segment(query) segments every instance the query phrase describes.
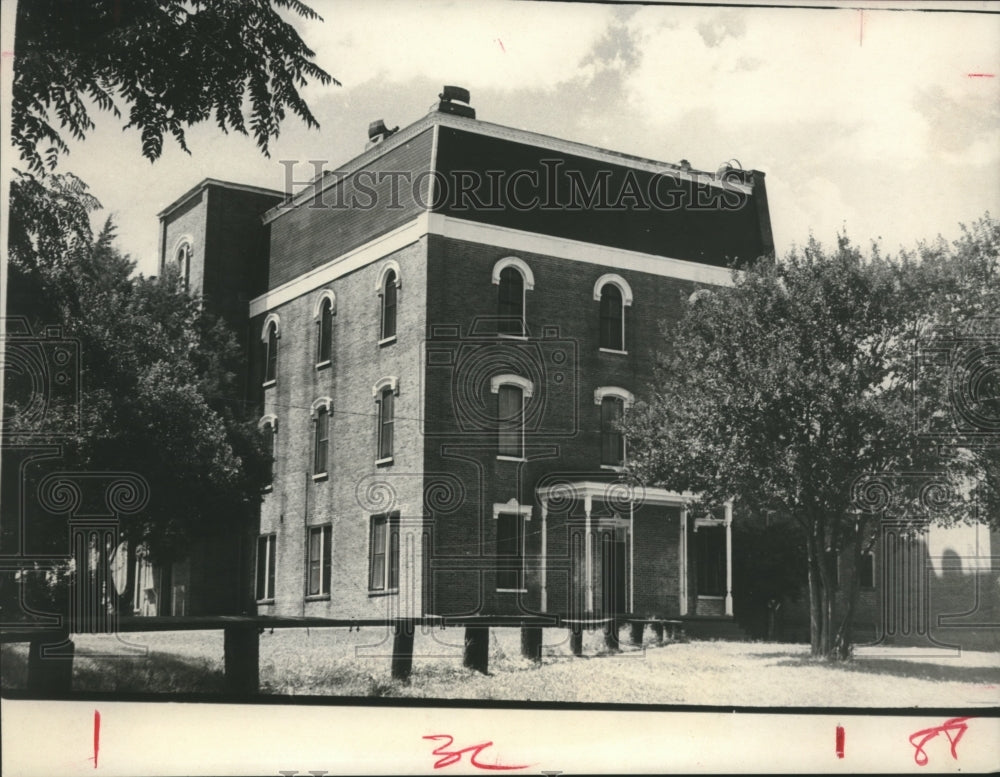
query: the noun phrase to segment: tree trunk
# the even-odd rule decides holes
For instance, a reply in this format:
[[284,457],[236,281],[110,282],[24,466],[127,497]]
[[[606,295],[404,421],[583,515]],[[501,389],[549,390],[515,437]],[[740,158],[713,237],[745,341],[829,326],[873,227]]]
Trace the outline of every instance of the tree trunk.
[[822,613],[819,576],[816,561],[817,551],[814,533],[809,532],[806,539],[807,551],[807,564],[809,599],[811,656],[821,656],[821,631]]
[[853,561],[850,579],[848,601],[835,638],[833,657],[842,660],[850,659],[852,643],[851,636],[855,609],[859,594],[859,572],[861,560],[861,541],[860,532],[854,531],[851,543],[851,557]]

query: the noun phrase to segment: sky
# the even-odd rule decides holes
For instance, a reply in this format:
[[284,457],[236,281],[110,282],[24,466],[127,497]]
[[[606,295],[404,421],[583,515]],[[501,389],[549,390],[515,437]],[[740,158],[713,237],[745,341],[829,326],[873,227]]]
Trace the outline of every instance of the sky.
[[163,157],[153,165],[141,157],[139,136],[109,114],[95,113],[97,128],[83,143],[73,143],[61,166],[82,176],[118,223],[120,243],[146,274],[156,273],[158,211],[206,176],[281,190],[286,172],[279,160],[301,160],[302,178],[310,171],[307,160],[326,160],[332,168],[364,151],[369,121],[383,117],[389,126],[412,124],[432,108],[444,83],[465,86],[480,119],[669,162],[688,159],[695,168],[712,170],[728,159],[765,172],[776,249],[782,254],[811,236],[830,243],[841,230],[863,246],[876,239],[889,252],[941,235],[949,240],[986,211],[1000,217],[1000,15],[886,10],[704,7],[530,2],[349,2],[312,0],[324,22],[295,21],[318,63],[343,85],[310,85],[302,92],[322,128],[310,131],[295,116],[286,119],[268,160],[246,136],[221,134],[211,122],[188,131],[189,157],[167,138]]

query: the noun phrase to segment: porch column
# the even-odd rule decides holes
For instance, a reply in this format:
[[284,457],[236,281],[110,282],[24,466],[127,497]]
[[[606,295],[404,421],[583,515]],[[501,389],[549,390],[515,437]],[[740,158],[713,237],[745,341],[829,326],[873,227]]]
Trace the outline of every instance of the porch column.
[[629,612],[634,614],[634,516],[634,503],[630,498],[629,507],[630,505],[629,528]]
[[541,549],[540,572],[540,585],[541,589],[540,600],[540,608],[542,612],[547,612],[547,516],[548,502],[546,497],[542,497],[541,502]]
[[592,615],[594,611],[592,541],[591,521],[592,507],[592,497],[588,494],[584,498],[585,516],[585,574],[586,578],[585,585],[587,614]]
[[724,523],[725,527],[726,555],[726,584],[725,607],[725,613],[728,617],[733,615],[732,582],[732,534],[731,530],[732,520],[732,502],[725,503],[725,519]]
[[687,535],[688,513],[687,505],[683,505],[680,509],[679,550],[679,613],[683,616],[688,614],[688,560]]

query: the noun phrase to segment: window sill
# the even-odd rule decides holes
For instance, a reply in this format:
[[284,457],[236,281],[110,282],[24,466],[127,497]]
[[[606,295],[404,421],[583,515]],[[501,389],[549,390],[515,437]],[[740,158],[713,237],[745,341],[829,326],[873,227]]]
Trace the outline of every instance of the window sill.
[[331,363],[331,359],[328,359],[317,363],[315,366],[317,370],[319,370],[330,367]]
[[506,339],[526,342],[529,338],[525,335],[520,335],[501,333],[497,333],[497,337],[500,339]]
[[497,587],[496,592],[499,593],[527,593],[529,589],[525,588],[510,589],[504,588],[502,589]]
[[602,470],[611,471],[619,473],[625,472],[625,465],[617,465],[601,464],[600,467]]
[[274,598],[268,598],[264,599],[260,599],[256,600],[256,604],[261,605],[273,605],[275,602]]
[[724,595],[706,595],[698,594],[697,597],[700,600],[722,600],[726,598]]
[[276,379],[266,380],[262,385],[262,389],[267,389],[272,387],[276,385]]
[[601,347],[598,352],[616,355],[628,355],[628,351],[624,350],[612,349]]
[[329,593],[325,594],[308,594],[304,597],[306,602],[321,601],[329,601],[331,597]]
[[520,457],[501,455],[497,455],[496,459],[499,461],[503,461],[520,463],[524,463],[528,460],[522,456]]
[[395,343],[397,339],[396,334],[388,337],[380,339],[378,342],[378,346],[381,348]]
[[375,461],[375,467],[384,467],[392,465],[394,462],[394,458],[391,456],[387,457],[381,458]]
[[328,472],[317,473],[312,475],[313,482],[319,482],[328,480]]
[[375,590],[369,590],[368,595],[370,597],[376,597],[393,595],[397,595],[399,591],[398,589]]

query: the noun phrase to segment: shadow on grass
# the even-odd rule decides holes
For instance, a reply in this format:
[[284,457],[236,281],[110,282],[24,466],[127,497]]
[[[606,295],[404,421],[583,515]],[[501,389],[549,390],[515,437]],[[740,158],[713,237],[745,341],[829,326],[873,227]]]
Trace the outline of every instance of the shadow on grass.
[[784,658],[776,666],[803,666],[823,667],[834,671],[864,674],[885,675],[903,678],[966,683],[1000,684],[1000,667],[973,667],[953,666],[909,660],[865,658],[856,658],[849,661],[827,661],[806,656],[791,657],[787,654],[766,654],[766,657]]
[[[147,655],[126,657],[90,655],[85,651],[78,650],[74,659],[73,676],[73,690],[78,691],[104,691],[136,693],[178,693],[211,694],[224,692],[224,673],[207,660],[184,658],[161,652],[151,652]],[[16,650],[4,645],[0,667],[3,688],[24,689],[27,684],[27,651]]]

